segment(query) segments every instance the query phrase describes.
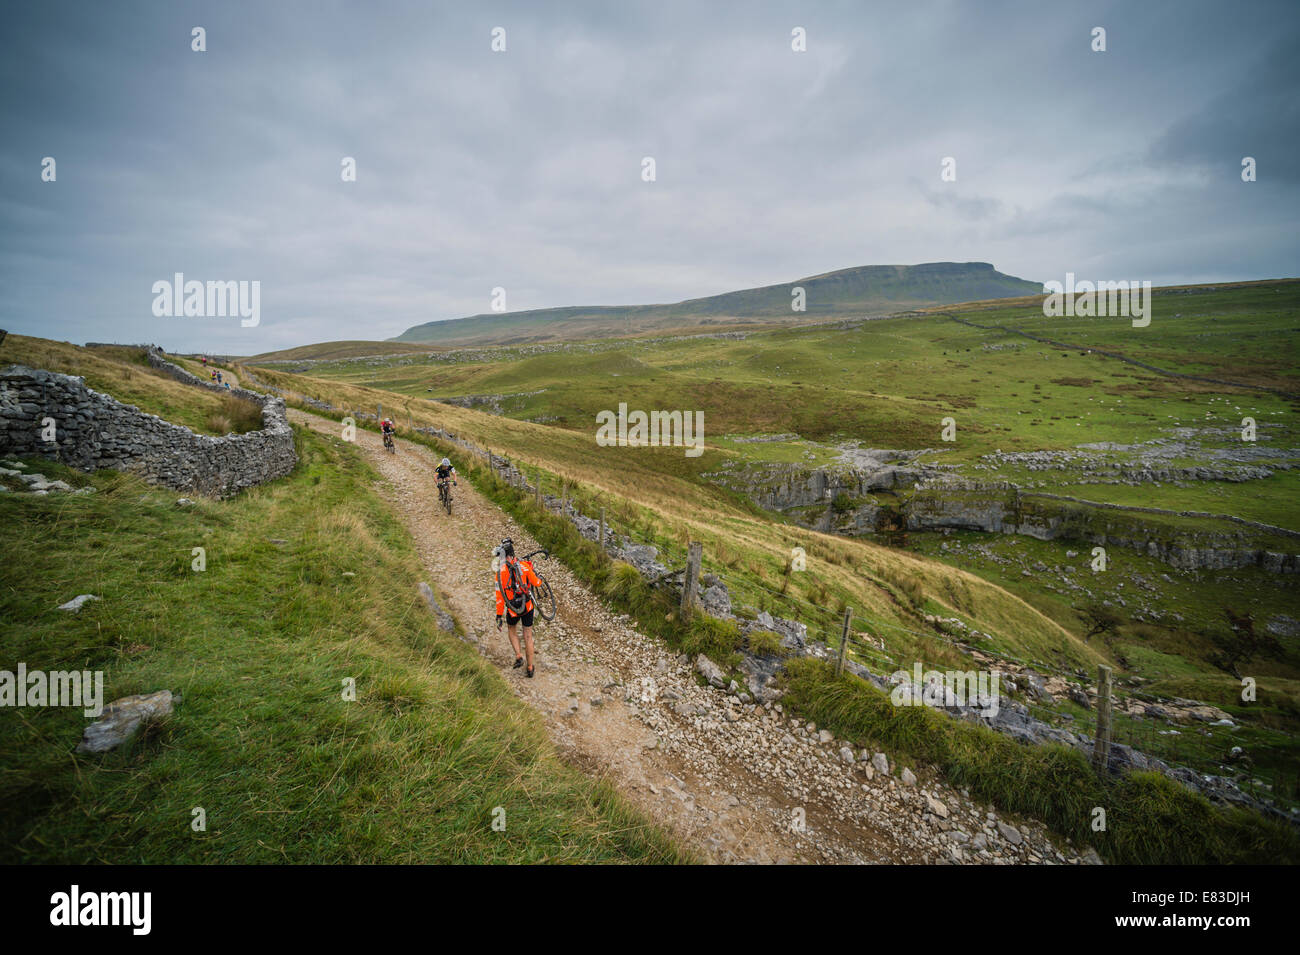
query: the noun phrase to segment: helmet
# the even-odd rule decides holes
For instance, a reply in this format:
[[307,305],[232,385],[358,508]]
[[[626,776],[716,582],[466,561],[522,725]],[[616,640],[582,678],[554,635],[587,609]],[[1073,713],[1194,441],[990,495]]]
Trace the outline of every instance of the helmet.
[[441,466],[446,467],[450,467],[450,462],[448,458],[444,457],[440,462]]
[[510,557],[514,557],[514,547],[513,542],[509,537],[501,541],[500,549],[503,556]]

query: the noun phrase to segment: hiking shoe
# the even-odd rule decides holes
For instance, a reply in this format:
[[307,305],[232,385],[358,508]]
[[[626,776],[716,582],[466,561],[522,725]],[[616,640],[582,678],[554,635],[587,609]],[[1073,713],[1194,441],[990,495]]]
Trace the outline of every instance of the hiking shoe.
[[522,666],[524,661],[523,657],[517,657],[514,663],[512,668],[516,669]]
[[534,675],[535,668],[531,666],[526,669],[526,676],[531,679]]

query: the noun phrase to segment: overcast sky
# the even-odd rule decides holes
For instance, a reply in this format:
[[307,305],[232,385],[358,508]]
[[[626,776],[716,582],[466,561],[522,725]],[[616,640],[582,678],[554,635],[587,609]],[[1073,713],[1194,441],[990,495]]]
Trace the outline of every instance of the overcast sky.
[[[1029,280],[1127,278],[1165,284],[1300,274],[1300,3],[791,2],[787,3],[435,3],[43,2],[6,5],[0,30],[0,328],[70,341],[156,342],[170,348],[249,354],[316,341],[388,338],[417,323],[489,311],[492,288],[505,287],[509,310],[562,305],[669,302],[859,265],[978,260]],[[244,329],[237,318],[155,318],[152,285],[179,272],[194,280],[259,280],[262,323]],[[1241,157],[1256,157],[1258,182],[1242,183]],[[356,158],[357,182],[341,181],[342,157]],[[205,27],[207,52],[191,51],[192,27]],[[941,182],[941,159],[955,157],[957,181]],[[1106,53],[1091,51],[1093,27],[1106,28]],[[657,181],[641,181],[644,156],[655,157]],[[793,28],[806,29],[807,52],[791,50]],[[506,52],[491,51],[493,27],[505,28]],[[57,181],[40,179],[45,156],[56,159]]]

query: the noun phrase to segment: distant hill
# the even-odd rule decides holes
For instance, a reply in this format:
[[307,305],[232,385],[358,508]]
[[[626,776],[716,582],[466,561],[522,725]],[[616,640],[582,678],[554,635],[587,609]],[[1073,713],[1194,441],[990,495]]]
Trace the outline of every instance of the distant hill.
[[[575,306],[477,315],[459,319],[429,322],[413,327],[390,341],[444,345],[501,344],[567,339],[612,337],[705,327],[786,324],[800,324],[844,317],[876,316],[928,306],[1042,294],[1042,285],[1001,273],[988,263],[970,262],[855,267],[772,285],[668,304],[633,306]],[[805,290],[806,311],[792,312],[792,289],[798,285]]]
[[419,353],[435,351],[436,347],[416,342],[407,342],[395,346],[394,341],[345,340],[320,343],[263,353],[241,359],[247,363],[258,363],[276,361],[301,361],[322,360],[329,361],[350,358],[407,353]]

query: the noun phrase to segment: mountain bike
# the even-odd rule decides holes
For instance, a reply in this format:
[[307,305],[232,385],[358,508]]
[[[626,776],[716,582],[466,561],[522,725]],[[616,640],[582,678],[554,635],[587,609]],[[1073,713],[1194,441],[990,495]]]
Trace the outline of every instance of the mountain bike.
[[438,484],[439,501],[450,517],[452,512],[452,500],[451,485],[448,480],[441,480]]
[[[556,615],[556,601],[549,583],[541,573],[534,566],[533,570],[538,580],[538,585],[533,588],[532,595],[535,611],[547,622],[553,621]],[[541,549],[521,557],[521,561],[528,561],[539,553],[544,557],[549,557],[549,550]]]
[[395,444],[392,436],[389,432],[384,432],[382,437],[384,446],[390,453],[395,453]]

